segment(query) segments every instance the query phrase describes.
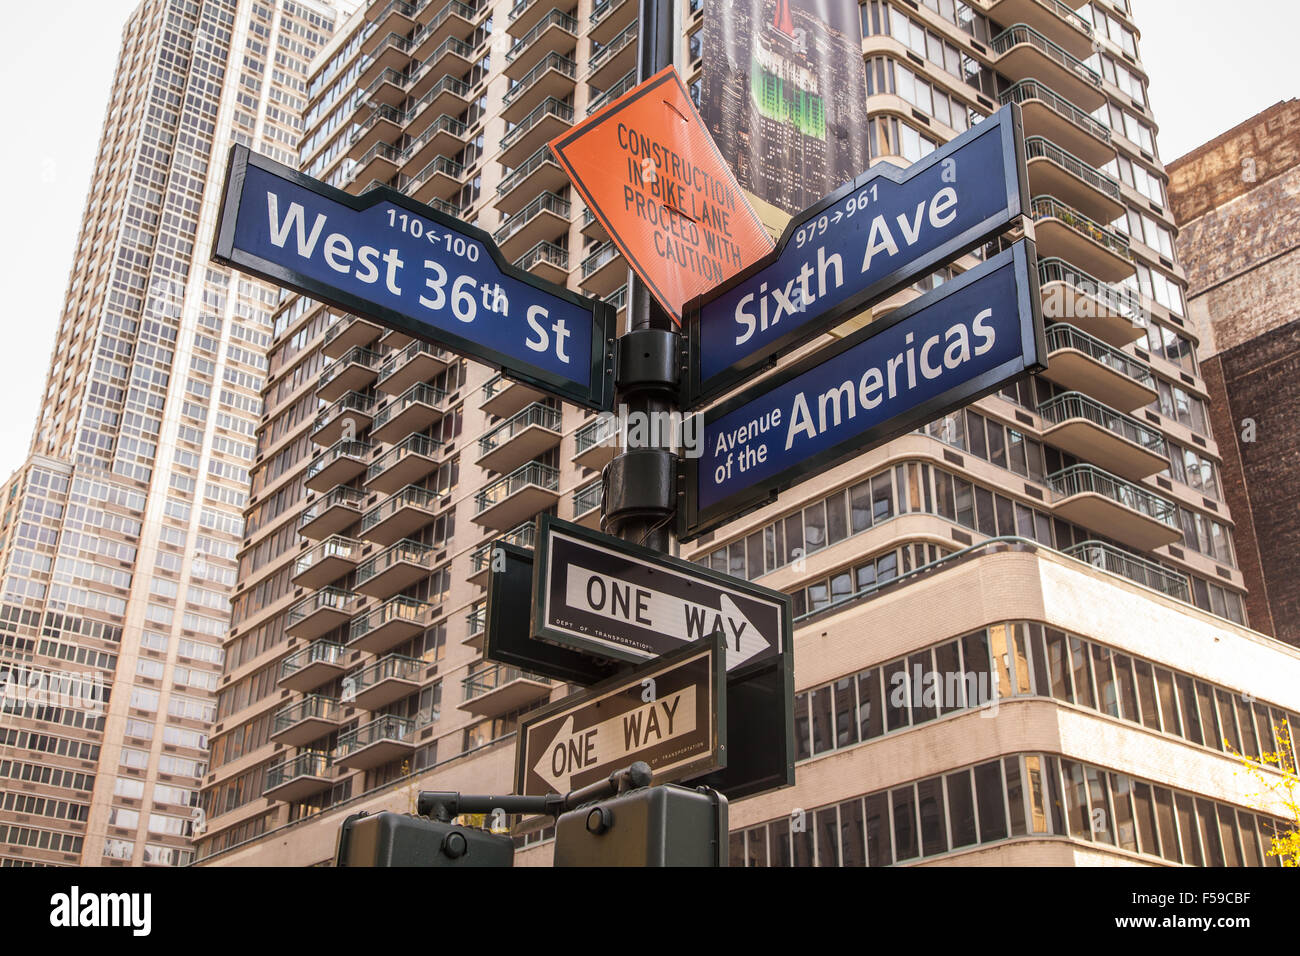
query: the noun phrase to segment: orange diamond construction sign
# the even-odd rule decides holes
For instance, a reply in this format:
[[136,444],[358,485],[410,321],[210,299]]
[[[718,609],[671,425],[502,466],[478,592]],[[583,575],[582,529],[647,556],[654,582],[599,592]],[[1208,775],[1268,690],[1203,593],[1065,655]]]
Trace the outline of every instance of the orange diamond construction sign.
[[768,253],[774,246],[700,118],[677,71],[669,66],[550,143],[550,147],[587,204],[629,263],[667,312],[680,324],[684,306],[700,294],[709,291]]

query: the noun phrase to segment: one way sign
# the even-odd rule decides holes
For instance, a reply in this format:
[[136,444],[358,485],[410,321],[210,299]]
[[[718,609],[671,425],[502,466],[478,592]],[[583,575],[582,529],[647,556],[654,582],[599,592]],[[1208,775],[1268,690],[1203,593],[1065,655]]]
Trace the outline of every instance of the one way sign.
[[784,595],[548,516],[542,516],[534,569],[533,636],[606,659],[631,662],[645,661],[715,634],[723,638],[728,673],[748,664],[771,661],[786,648]]

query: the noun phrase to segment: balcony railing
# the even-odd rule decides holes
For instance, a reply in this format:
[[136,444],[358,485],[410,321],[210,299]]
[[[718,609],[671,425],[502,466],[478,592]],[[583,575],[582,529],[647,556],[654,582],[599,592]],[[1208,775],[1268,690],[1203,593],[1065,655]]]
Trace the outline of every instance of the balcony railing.
[[359,694],[385,680],[392,679],[420,681],[425,665],[423,660],[395,653],[391,653],[380,658],[356,674],[355,681],[355,691]]
[[356,561],[364,546],[361,541],[334,534],[299,557],[295,562],[294,577],[298,576],[312,567],[330,558],[339,558],[350,561]]
[[587,279],[610,261],[620,254],[618,248],[609,240],[599,246],[582,261],[581,266],[582,279]]
[[486,628],[486,603],[481,601],[475,603],[467,614],[466,617],[469,635],[473,635],[481,633]]
[[501,142],[502,150],[507,149],[524,136],[527,131],[537,125],[548,115],[553,115],[566,123],[572,123],[574,116],[573,107],[568,105],[553,97],[549,97],[504,135]]
[[[416,192],[421,186],[435,175],[440,173],[459,181],[464,174],[464,166],[442,155],[436,157],[425,166],[420,172],[402,181],[401,186],[402,190],[408,193]],[[457,208],[449,204],[445,204],[451,208]]]
[[1038,409],[1040,415],[1051,424],[1059,424],[1071,419],[1085,419],[1125,439],[1164,457],[1166,453],[1165,441],[1161,433],[1146,426],[1133,417],[1119,412],[1084,394],[1071,391],[1059,395],[1041,404]]
[[1053,217],[1064,223],[1075,231],[1101,245],[1122,259],[1131,260],[1132,256],[1127,239],[1104,227],[1082,213],[1049,196],[1036,196],[1031,201],[1030,215],[1035,221]]
[[1187,578],[1156,563],[1128,553],[1103,542],[1090,540],[1066,549],[1063,553],[1078,560],[1127,579],[1186,603],[1191,603],[1191,595]]
[[298,524],[299,529],[306,526],[334,507],[345,507],[359,512],[364,505],[366,498],[366,493],[347,486],[337,486],[302,512]]
[[355,586],[359,587],[394,566],[401,563],[414,564],[426,567],[430,564],[435,550],[431,547],[409,539],[402,539],[357,567],[355,575]]
[[517,667],[499,664],[493,664],[464,678],[462,684],[464,692],[463,699],[468,701],[504,686],[516,680],[525,679],[549,685],[552,681],[545,676],[525,671]]
[[1001,94],[1000,101],[1004,105],[1014,102],[1020,104],[1033,100],[1041,102],[1063,118],[1094,137],[1107,143],[1111,142],[1111,134],[1109,128],[1059,94],[1035,79],[1025,79],[1014,84]]
[[407,507],[414,507],[430,512],[435,511],[441,499],[437,494],[414,485],[409,485],[391,495],[363,514],[361,518],[359,533],[363,534]]
[[386,68],[363,90],[359,91],[353,100],[352,108],[356,109],[369,100],[371,96],[385,84],[391,84],[402,90],[406,88],[409,79],[406,73],[391,68]]
[[441,406],[447,397],[447,392],[419,382],[393,400],[375,415],[372,430],[378,430],[394,417],[413,404],[426,404],[436,408]]
[[559,470],[553,467],[539,462],[529,462],[476,493],[476,512],[480,514],[507,499],[525,487],[536,486],[549,491],[558,491],[559,481]]
[[294,780],[305,777],[328,777],[333,770],[333,757],[328,753],[317,751],[303,751],[281,763],[268,768],[266,779],[266,791],[274,790]]
[[506,218],[494,235],[494,240],[500,245],[516,233],[535,217],[544,211],[548,211],[563,219],[568,219],[571,213],[571,203],[558,195],[548,192],[543,192],[516,213]]
[[606,45],[594,53],[591,57],[589,63],[588,78],[600,69],[602,64],[616,53],[635,41],[639,30],[639,21],[634,20]]
[[575,490],[573,494],[574,512],[575,517],[580,516],[600,507],[603,493],[603,480],[598,478],[590,483]]
[[369,482],[390,469],[404,459],[414,455],[430,459],[436,458],[442,447],[442,442],[421,434],[412,434],[389,450],[369,465],[365,480]]
[[318,415],[313,425],[313,431],[317,431],[352,412],[369,416],[373,409],[373,400],[357,392],[351,391],[342,396]]
[[576,80],[577,65],[574,61],[558,53],[550,53],[544,58],[507,91],[503,99],[503,105],[508,106],[527,91],[537,80],[550,70],[554,70],[564,76]]
[[1040,258],[1038,264],[1040,283],[1044,285],[1054,282],[1063,282],[1078,292],[1095,299],[1111,311],[1130,321],[1135,326],[1145,329],[1148,325],[1147,313],[1138,294],[1127,288],[1104,282],[1058,257]]
[[562,271],[568,272],[568,254],[566,250],[552,242],[543,240],[515,261],[514,265],[526,271],[540,263],[547,263]]
[[581,454],[597,446],[607,442],[616,432],[613,422],[607,418],[602,417],[578,429],[575,433],[575,454]]
[[403,162],[416,155],[428,141],[439,134],[444,132],[460,139],[464,138],[468,130],[466,125],[453,117],[446,114],[442,114],[407,146],[402,155]]
[[615,11],[624,5],[629,0],[602,0],[594,5],[589,18],[589,25],[595,26]]
[[319,589],[290,608],[286,615],[285,623],[287,627],[291,627],[317,611],[324,609],[331,609],[345,614],[358,595],[353,592],[331,586]]
[[1149,367],[1138,359],[1093,337],[1066,323],[1056,323],[1046,329],[1046,340],[1049,354],[1062,349],[1071,349],[1079,351],[1100,363],[1154,391],[1156,387],[1155,379]]
[[1172,503],[1133,484],[1092,465],[1082,464],[1066,468],[1047,477],[1047,482],[1058,500],[1085,493],[1097,494],[1172,527],[1176,527],[1176,508]]
[[350,629],[349,643],[353,643],[378,628],[393,621],[407,622],[415,626],[422,626],[427,623],[430,605],[425,602],[399,595],[370,610],[352,621]]
[[550,12],[523,37],[515,42],[507,53],[506,59],[507,63],[512,62],[516,59],[537,39],[554,24],[567,32],[575,35],[578,31],[578,21],[573,17],[557,9]]
[[364,442],[345,439],[337,442],[324,451],[308,468],[304,479],[308,481],[338,459],[346,457],[362,461],[371,453],[373,446]]
[[427,354],[441,361],[449,363],[452,359],[451,353],[442,347],[431,344],[422,340],[417,340],[410,343],[396,353],[388,356],[378,368],[378,377],[380,381],[386,379],[399,369],[421,354]]
[[384,715],[350,732],[340,736],[334,755],[336,760],[361,750],[373,744],[386,740],[405,741],[413,735],[415,727],[414,721],[392,715]]
[[316,641],[299,651],[285,658],[281,663],[279,677],[282,680],[307,667],[319,663],[343,667],[344,645],[328,641]]
[[1027,159],[1045,158],[1055,163],[1093,188],[1118,202],[1122,202],[1121,190],[1119,182],[1076,157],[1043,137],[1034,136],[1025,139]]
[[472,573],[478,574],[490,567],[492,552],[495,546],[501,543],[513,544],[523,548],[530,548],[534,546],[536,529],[535,522],[525,522],[506,532],[480,545],[471,555],[471,561]]
[[498,196],[504,196],[512,190],[537,169],[546,164],[558,166],[548,146],[544,145],[525,161],[511,171],[510,175],[503,180],[498,187]]
[[1000,57],[1016,46],[1023,44],[1029,44],[1064,69],[1074,74],[1086,83],[1099,90],[1103,87],[1100,75],[1056,44],[1031,27],[1024,24],[1015,24],[993,38],[990,44],[995,54]]
[[491,452],[529,427],[538,427],[559,433],[562,426],[561,410],[537,403],[533,403],[487,433],[479,439],[479,452],[480,456]]
[[481,11],[481,7],[471,6],[456,0],[450,0],[424,27],[416,33],[415,40],[417,44],[422,37],[433,32],[447,20],[453,16],[457,16],[472,23]]
[[272,734],[279,734],[296,724],[309,719],[316,719],[328,721],[339,721],[340,702],[336,699],[318,695],[309,695],[299,700],[287,705],[276,712],[274,717]]
[[612,86],[590,101],[587,110],[587,115],[591,115],[609,103],[617,99],[637,84],[636,70],[632,69]]

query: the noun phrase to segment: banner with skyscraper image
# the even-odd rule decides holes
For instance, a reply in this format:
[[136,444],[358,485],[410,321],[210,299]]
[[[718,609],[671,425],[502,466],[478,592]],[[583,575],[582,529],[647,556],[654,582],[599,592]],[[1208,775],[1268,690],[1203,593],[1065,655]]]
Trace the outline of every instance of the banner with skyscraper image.
[[865,88],[859,4],[850,0],[706,0],[703,33],[703,86],[699,110],[723,155],[729,158],[740,185],[759,198],[789,213],[800,211],[867,168]]

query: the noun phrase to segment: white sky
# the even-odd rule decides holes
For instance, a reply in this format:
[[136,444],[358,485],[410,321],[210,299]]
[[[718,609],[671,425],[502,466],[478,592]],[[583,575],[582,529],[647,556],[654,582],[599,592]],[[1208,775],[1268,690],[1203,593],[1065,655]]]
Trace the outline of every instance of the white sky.
[[[62,302],[118,50],[121,27],[138,0],[69,0],[8,5],[5,12],[6,34],[12,38],[0,63],[0,86],[11,91],[7,119],[8,148],[0,150],[0,181],[7,192],[0,238],[0,287],[5,293],[7,337],[0,348],[0,374],[6,411],[0,418],[0,481],[21,463],[27,453]],[[1300,95],[1295,43],[1300,34],[1300,2],[1284,0],[1131,0],[1142,35],[1138,48],[1151,79],[1149,96],[1160,125],[1158,149],[1167,163],[1277,101]]]

